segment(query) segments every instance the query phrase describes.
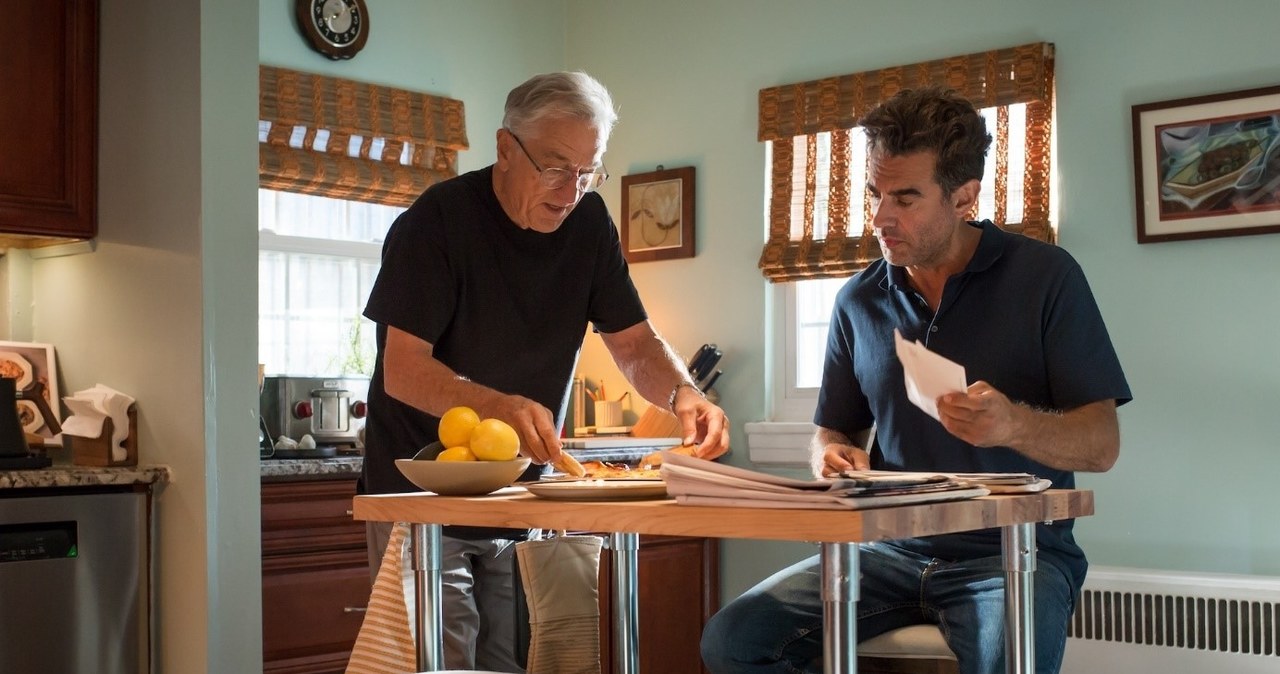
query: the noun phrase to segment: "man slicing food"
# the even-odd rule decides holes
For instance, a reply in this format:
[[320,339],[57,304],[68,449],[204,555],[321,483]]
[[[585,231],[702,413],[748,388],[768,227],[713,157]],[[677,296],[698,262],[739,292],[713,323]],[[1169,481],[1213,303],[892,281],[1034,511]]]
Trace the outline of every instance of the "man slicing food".
[[[382,266],[363,315],[377,324],[377,357],[370,387],[361,494],[418,491],[395,467],[394,459],[408,458],[438,438],[439,417],[452,407],[468,406],[482,418],[502,419],[520,434],[521,453],[533,459],[529,480],[551,463],[570,473],[581,469],[561,451],[560,435],[572,376],[588,324],[596,330],[624,375],[640,395],[679,417],[683,441],[701,458],[714,458],[729,450],[729,424],[722,410],[704,398],[678,356],[652,326],[629,275],[615,227],[602,198],[593,192],[608,178],[601,159],[617,115],[605,87],[584,73],[554,73],[533,77],[508,94],[495,164],[432,186],[391,226],[383,251]],[[443,537],[444,659],[447,668],[522,671],[514,658],[512,543],[527,536],[522,530],[446,526]],[[390,524],[370,523],[370,560],[375,574],[390,532]]]

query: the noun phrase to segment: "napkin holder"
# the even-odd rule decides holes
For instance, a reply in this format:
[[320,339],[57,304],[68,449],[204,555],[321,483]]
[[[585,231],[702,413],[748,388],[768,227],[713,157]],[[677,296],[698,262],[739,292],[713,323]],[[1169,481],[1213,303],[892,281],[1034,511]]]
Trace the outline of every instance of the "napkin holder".
[[126,453],[124,459],[116,462],[112,449],[112,440],[114,428],[112,419],[108,417],[104,418],[102,432],[98,438],[89,438],[72,435],[65,435],[69,440],[73,456],[72,460],[75,465],[103,467],[113,467],[136,466],[138,461],[137,454],[137,438],[136,405],[130,404],[127,410],[128,433],[123,443]]

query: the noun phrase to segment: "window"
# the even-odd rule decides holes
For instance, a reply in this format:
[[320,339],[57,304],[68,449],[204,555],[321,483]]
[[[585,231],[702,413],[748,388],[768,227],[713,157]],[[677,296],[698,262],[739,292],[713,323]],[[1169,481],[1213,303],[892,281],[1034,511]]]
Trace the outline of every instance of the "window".
[[272,374],[308,375],[371,374],[375,349],[374,327],[360,316],[380,266],[381,245],[392,222],[429,185],[457,174],[457,151],[467,147],[462,101],[260,65],[259,174],[259,359]]
[[269,373],[299,375],[371,374],[375,349],[373,324],[360,317],[379,268],[381,244],[391,223],[404,208],[259,189],[259,359]]
[[1049,221],[1050,149],[1052,133],[1052,45],[1037,44],[767,89],[760,91],[760,139],[766,143],[770,180],[767,210],[770,230],[760,261],[762,272],[776,284],[770,300],[777,310],[773,314],[772,420],[810,422],[820,380],[830,314],[836,292],[848,278],[880,255],[870,228],[870,210],[865,198],[865,140],[855,120],[881,100],[908,86],[938,83],[955,89],[979,105],[994,138],[974,219],[989,219],[1006,229],[1052,242],[1054,233]]

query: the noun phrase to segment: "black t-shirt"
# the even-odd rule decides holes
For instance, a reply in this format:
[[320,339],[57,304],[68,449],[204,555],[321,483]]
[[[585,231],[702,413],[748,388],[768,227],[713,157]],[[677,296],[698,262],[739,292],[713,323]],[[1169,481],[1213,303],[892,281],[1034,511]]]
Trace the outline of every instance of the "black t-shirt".
[[[432,186],[392,224],[384,244],[382,264],[363,315],[376,323],[378,353],[368,398],[362,493],[394,493],[418,491],[396,468],[393,459],[409,457],[436,439],[439,420],[385,394],[383,354],[388,324],[433,344],[434,357],[460,375],[501,392],[526,396],[553,411],[558,428],[563,424],[570,382],[589,322],[600,332],[614,333],[647,319],[622,254],[618,233],[599,194],[587,193],[558,229],[548,234],[521,228],[506,216],[492,188],[492,166]],[[465,535],[461,527],[452,527],[449,535]]]

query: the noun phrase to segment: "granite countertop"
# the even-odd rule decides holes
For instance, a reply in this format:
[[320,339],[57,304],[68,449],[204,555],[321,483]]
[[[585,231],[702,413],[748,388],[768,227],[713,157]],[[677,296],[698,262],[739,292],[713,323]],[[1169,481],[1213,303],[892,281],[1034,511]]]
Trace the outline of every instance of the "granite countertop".
[[262,479],[269,482],[320,479],[336,479],[358,477],[362,471],[363,456],[340,456],[332,458],[312,459],[264,459],[260,461],[260,474]]
[[[0,489],[23,488],[51,488],[97,486],[119,486],[161,484],[171,482],[172,476],[169,467],[161,465],[144,465],[129,467],[96,467],[65,464],[57,464],[45,469],[0,471]],[[340,456],[332,458],[312,459],[260,459],[260,475],[263,481],[272,482],[352,478],[361,475],[363,456]],[[633,462],[645,453],[634,450],[609,451],[593,450],[569,450],[569,453],[582,460],[599,460],[623,462]]]
[[126,467],[99,467],[56,464],[48,468],[38,469],[0,471],[0,489],[35,488],[50,488],[146,485],[169,483],[172,476],[168,466],[158,465],[145,465]]

